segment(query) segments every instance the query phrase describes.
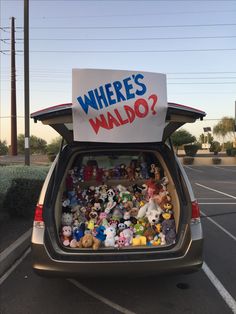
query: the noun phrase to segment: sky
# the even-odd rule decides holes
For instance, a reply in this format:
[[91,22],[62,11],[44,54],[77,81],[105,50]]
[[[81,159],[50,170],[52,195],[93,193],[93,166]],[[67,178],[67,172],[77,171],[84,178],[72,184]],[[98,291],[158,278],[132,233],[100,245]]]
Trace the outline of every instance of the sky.
[[[201,122],[186,125],[186,129],[197,137],[203,132],[203,127],[212,127],[224,116],[234,117],[236,96],[236,0],[188,0],[184,1],[174,0],[47,0],[29,0],[30,76],[30,113],[34,112],[43,108],[72,101],[72,68],[117,69],[166,73],[167,80],[168,101],[182,104],[200,109],[207,113],[207,117]],[[24,133],[24,87],[23,38],[23,26],[24,0],[0,0],[0,75],[1,79],[0,90],[0,140],[5,140],[10,144],[10,19],[15,16],[16,32],[17,124],[18,133]],[[46,139],[48,143],[57,136],[56,132],[40,123],[34,124],[32,120],[30,133]]]

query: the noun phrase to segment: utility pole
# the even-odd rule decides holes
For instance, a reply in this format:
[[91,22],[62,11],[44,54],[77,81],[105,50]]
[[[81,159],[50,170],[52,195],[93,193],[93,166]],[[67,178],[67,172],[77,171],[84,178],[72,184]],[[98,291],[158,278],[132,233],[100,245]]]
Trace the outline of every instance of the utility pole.
[[25,165],[30,165],[30,140],[29,113],[29,0],[24,0],[24,82],[25,112]]
[[13,16],[11,19],[11,155],[13,156],[17,155],[17,119],[16,100],[16,76],[15,55],[15,19]]

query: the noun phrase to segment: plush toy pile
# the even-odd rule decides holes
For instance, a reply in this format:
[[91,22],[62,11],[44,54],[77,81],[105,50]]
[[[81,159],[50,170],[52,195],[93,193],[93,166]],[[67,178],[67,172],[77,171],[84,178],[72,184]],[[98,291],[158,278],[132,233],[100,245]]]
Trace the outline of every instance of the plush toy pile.
[[[176,239],[176,231],[172,205],[170,196],[167,189],[168,183],[167,177],[160,177],[160,169],[153,163],[149,169],[140,168],[135,171],[130,171],[121,166],[110,171],[106,172],[91,166],[89,171],[75,167],[69,171],[66,181],[66,190],[63,195],[62,204],[62,216],[61,221],[60,236],[62,243],[65,247],[78,248],[92,248],[96,250],[101,247],[114,248],[119,248],[135,246],[161,246],[174,244]],[[120,184],[110,186],[103,184],[83,188],[85,182],[93,179],[105,182],[109,179],[115,179],[125,178],[129,184],[127,187]],[[138,180],[145,183],[137,185]]]

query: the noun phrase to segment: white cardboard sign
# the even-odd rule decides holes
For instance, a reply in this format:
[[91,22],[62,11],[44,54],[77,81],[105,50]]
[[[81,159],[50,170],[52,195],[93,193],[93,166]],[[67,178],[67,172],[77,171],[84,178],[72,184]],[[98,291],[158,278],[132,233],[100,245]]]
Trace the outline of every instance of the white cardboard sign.
[[108,70],[90,69],[73,69],[72,74],[73,89],[72,93],[73,97],[72,103],[74,140],[79,141],[124,143],[139,142],[155,142],[162,141],[163,130],[165,125],[165,121],[167,109],[166,75],[158,73],[132,71]]

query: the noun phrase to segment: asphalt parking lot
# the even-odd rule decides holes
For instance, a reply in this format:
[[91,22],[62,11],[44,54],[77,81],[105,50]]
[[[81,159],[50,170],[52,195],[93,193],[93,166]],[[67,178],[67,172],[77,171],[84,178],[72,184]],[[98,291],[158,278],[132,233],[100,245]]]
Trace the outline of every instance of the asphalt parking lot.
[[200,204],[205,241],[204,252],[204,264],[202,270],[193,274],[143,278],[96,279],[60,279],[43,278],[36,275],[31,268],[31,256],[28,250],[15,267],[0,282],[0,314],[56,313],[62,314],[70,312],[75,313],[95,313],[99,314],[108,313],[163,313],[208,313],[236,313],[236,214],[236,166],[186,166],[185,168],[191,182],[195,194]]

